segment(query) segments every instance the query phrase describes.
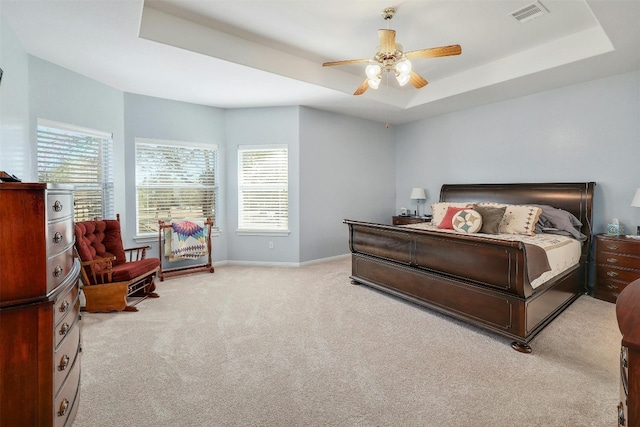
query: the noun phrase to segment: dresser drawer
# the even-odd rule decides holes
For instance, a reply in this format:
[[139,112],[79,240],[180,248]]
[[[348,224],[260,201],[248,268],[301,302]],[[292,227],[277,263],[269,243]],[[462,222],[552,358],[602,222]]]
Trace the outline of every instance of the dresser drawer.
[[46,238],[47,246],[47,256],[49,257],[63,251],[74,243],[74,233],[73,218],[69,216],[68,218],[58,222],[53,222],[48,225]]
[[615,266],[632,269],[638,269],[640,272],[640,257],[632,256],[624,254],[613,253],[607,252],[602,252],[598,251],[596,257],[596,264],[604,264],[612,266]]
[[72,270],[74,258],[73,257],[73,246],[69,246],[65,251],[48,259],[47,264],[47,293],[48,293],[62,283],[67,276]]
[[606,283],[614,279],[617,282],[628,283],[636,279],[640,278],[640,270],[636,270],[613,267],[608,265],[597,265],[596,272],[598,279],[599,284]]
[[54,354],[53,358],[54,380],[54,394],[57,393],[67,377],[79,354],[80,342],[80,328],[78,324],[67,333],[66,338],[58,350]]
[[76,361],[70,369],[70,371],[64,383],[55,398],[54,403],[54,423],[55,427],[64,427],[68,418],[70,413],[73,413],[77,405],[80,375],[80,367],[79,358],[76,358]]
[[50,190],[47,194],[47,221],[55,221],[65,217],[72,216],[74,200],[73,194],[67,192],[63,193],[58,193]]
[[622,241],[622,239],[616,239],[616,240],[604,238],[599,238],[597,250],[599,255],[601,251],[619,254],[634,254],[640,252],[640,241],[635,241],[628,239],[631,241]]
[[77,285],[75,285],[66,292],[66,294],[62,295],[56,299],[54,306],[54,326],[58,324],[65,316],[73,310],[75,304],[79,304],[79,289]]
[[53,330],[54,336],[54,348],[56,352],[68,335],[69,337],[73,329],[78,327],[79,317],[79,312],[80,304],[78,299],[73,308],[61,322],[57,325],[55,325]]

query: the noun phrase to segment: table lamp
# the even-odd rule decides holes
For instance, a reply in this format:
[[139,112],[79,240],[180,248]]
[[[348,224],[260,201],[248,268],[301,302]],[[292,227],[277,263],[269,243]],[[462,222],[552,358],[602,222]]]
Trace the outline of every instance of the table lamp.
[[424,189],[422,188],[413,188],[410,195],[410,199],[415,200],[416,200],[417,208],[416,212],[417,216],[420,216],[419,211],[419,205],[421,200],[426,200],[426,194]]

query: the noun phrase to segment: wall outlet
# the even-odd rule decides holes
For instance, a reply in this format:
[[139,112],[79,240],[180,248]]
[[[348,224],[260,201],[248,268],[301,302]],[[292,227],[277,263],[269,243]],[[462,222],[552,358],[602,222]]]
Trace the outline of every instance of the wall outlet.
[[274,248],[274,244],[273,242],[269,242],[268,245],[269,249],[273,249]]

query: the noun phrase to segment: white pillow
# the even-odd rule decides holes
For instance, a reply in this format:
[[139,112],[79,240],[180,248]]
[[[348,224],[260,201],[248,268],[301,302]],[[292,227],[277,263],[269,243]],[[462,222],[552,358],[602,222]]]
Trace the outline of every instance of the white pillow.
[[470,209],[466,209],[458,212],[453,216],[452,221],[453,229],[459,232],[466,233],[477,233],[481,229],[482,225],[482,216],[477,211]]
[[508,205],[499,226],[499,233],[529,235],[535,235],[535,226],[542,211],[540,208],[534,206],[520,205]]
[[452,207],[471,208],[474,204],[471,202],[459,202],[455,203],[451,202],[438,202],[431,205],[432,214],[433,216],[432,220],[432,224],[438,227],[446,214],[448,207]]

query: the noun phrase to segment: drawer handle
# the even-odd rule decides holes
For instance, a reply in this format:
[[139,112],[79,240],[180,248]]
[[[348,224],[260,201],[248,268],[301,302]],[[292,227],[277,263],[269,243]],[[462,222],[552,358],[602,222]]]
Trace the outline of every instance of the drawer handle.
[[67,355],[64,355],[61,359],[58,368],[59,371],[64,371],[67,367],[69,363],[70,359]]
[[618,286],[617,285],[607,284],[607,288],[612,289],[618,289]]
[[55,268],[53,273],[54,277],[59,277],[63,272],[63,268],[59,265],[58,264]]
[[62,240],[62,234],[58,232],[57,231],[54,235],[53,240],[54,243],[60,243]]
[[70,305],[70,303],[69,302],[65,300],[60,306],[59,309],[60,312],[63,313],[67,311]]
[[55,212],[59,212],[62,211],[63,207],[62,203],[58,200],[57,199],[53,205],[53,209]]
[[612,263],[614,264],[618,262],[617,258],[607,258],[607,260],[606,258],[607,262]]
[[61,335],[65,335],[69,330],[69,324],[65,323],[63,323],[59,331],[60,336]]
[[69,405],[69,401],[65,398],[66,399],[63,399],[60,405],[60,408],[58,412],[58,416],[64,416],[66,413]]
[[619,275],[617,274],[619,273],[611,271],[607,271],[607,275],[611,277],[615,277]]
[[617,250],[618,248],[618,246],[610,244],[611,245],[607,245],[607,249],[613,250]]

